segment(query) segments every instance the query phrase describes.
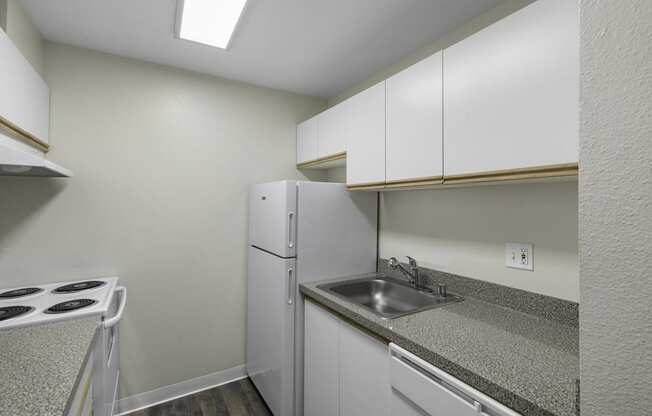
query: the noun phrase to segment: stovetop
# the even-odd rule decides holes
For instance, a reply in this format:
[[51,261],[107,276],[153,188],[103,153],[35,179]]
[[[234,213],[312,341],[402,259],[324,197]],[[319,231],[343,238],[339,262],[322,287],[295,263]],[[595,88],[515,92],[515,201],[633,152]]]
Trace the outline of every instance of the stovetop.
[[31,285],[15,288],[0,289],[0,330],[48,322],[58,320],[87,316],[96,314],[100,316],[106,314],[110,304],[112,296],[118,281],[118,277],[110,277],[71,282],[64,282],[42,285]]

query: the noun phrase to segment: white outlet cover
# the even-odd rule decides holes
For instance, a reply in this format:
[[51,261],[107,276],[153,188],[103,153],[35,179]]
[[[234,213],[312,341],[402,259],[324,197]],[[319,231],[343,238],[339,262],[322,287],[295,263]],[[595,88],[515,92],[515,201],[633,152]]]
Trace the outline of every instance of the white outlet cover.
[[533,271],[533,244],[529,243],[506,243],[505,252],[505,263],[506,267]]

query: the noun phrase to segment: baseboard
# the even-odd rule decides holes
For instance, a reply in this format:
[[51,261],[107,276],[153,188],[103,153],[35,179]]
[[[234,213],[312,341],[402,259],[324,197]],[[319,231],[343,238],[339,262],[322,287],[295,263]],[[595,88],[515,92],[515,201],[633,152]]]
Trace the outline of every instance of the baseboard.
[[245,366],[241,365],[229,369],[187,380],[171,385],[166,386],[118,400],[115,406],[116,410],[114,414],[118,416],[124,415],[162,403],[235,381],[246,377]]

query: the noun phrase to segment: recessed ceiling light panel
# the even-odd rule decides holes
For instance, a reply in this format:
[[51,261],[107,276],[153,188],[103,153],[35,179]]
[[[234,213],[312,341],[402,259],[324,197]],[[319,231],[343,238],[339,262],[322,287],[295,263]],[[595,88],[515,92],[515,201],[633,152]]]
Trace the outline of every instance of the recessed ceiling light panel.
[[178,0],[176,34],[178,38],[203,44],[223,49],[227,49],[236,27],[244,10],[247,0]]

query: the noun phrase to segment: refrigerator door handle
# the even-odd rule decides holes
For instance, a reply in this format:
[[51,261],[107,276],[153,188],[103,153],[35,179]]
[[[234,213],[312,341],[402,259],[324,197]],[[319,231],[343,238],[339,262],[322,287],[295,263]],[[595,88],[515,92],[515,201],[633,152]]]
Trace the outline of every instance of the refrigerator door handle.
[[294,275],[293,268],[289,268],[288,271],[288,298],[287,302],[289,306],[293,304],[294,292],[294,288],[295,284],[294,279]]
[[293,249],[294,245],[294,220],[293,222],[294,216],[294,212],[289,212],[288,215],[288,228],[289,226],[288,235],[288,247]]

